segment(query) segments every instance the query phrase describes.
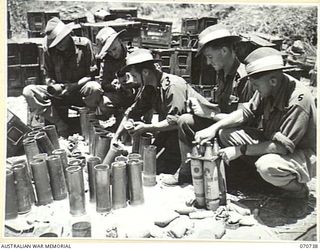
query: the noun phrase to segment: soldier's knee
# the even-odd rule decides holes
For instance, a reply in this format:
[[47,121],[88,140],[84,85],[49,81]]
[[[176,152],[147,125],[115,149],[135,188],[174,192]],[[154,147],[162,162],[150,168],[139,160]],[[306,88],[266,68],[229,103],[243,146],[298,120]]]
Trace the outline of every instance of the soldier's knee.
[[94,81],[90,81],[85,84],[85,88],[90,89],[92,91],[97,91],[101,92],[102,90],[101,86],[98,82]]
[[270,176],[270,170],[274,164],[274,159],[272,159],[272,155],[271,154],[267,154],[262,156],[255,162],[255,164],[256,168],[260,175],[265,179]]
[[32,91],[35,86],[36,85],[28,85],[24,87],[22,93],[24,97],[29,97],[33,95],[33,91]]

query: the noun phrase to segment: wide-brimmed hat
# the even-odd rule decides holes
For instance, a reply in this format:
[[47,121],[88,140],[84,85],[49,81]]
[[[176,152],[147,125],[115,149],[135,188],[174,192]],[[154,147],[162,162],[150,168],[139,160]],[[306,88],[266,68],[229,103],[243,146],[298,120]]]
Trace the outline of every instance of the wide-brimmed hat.
[[293,68],[293,66],[285,66],[284,63],[282,55],[279,51],[273,48],[267,47],[262,47],[255,50],[248,55],[244,60],[245,68],[248,76],[258,73],[275,70]]
[[208,27],[202,31],[199,35],[199,40],[198,45],[199,43],[198,51],[196,55],[197,56],[201,53],[206,44],[213,41],[216,41],[217,45],[218,43],[224,40],[228,40],[234,42],[239,41],[242,39],[240,37],[236,35],[231,33],[224,25],[220,24],[216,24]]
[[128,54],[126,58],[126,65],[120,70],[123,71],[127,71],[130,66],[135,65],[146,62],[150,62],[154,63],[162,61],[159,59],[154,59],[152,54],[150,50],[146,49],[137,49],[130,53]]
[[120,31],[121,32],[116,32],[113,28],[109,27],[103,27],[98,33],[96,37],[97,44],[101,49],[97,57],[101,59],[104,58],[105,55],[115,39],[126,31],[125,29]]
[[74,25],[73,23],[67,24],[67,25],[62,22],[59,18],[55,17],[53,17],[53,18],[49,20],[46,26],[45,31],[46,36],[45,37],[45,46],[48,48],[52,48],[54,47],[62,40],[68,35],[72,32]]

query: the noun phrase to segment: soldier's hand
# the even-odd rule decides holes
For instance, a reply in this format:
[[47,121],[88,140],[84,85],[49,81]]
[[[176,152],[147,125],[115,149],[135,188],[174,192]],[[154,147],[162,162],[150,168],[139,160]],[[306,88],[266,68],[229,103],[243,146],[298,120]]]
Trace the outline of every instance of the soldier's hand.
[[222,155],[221,156],[225,163],[229,165],[229,162],[236,159],[241,156],[240,146],[230,146],[232,147],[227,147],[219,150],[218,155]]
[[137,121],[139,122],[134,122],[135,127],[134,128],[131,132],[132,135],[134,136],[139,135],[147,131],[148,126],[149,125],[142,122]]
[[195,141],[201,145],[202,145],[211,140],[214,138],[217,132],[217,131],[214,126],[214,125],[211,126],[205,129],[199,131],[195,133]]

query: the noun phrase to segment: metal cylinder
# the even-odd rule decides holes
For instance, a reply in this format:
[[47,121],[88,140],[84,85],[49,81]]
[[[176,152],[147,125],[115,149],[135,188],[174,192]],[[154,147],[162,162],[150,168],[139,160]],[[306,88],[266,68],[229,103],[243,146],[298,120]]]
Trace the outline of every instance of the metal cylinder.
[[136,136],[131,136],[132,144],[132,153],[139,153],[140,136],[141,135],[134,135]]
[[75,159],[80,160],[80,164],[83,169],[86,165],[86,157],[84,155],[80,155],[80,156],[75,157]]
[[35,186],[37,197],[37,204],[40,205],[45,205],[53,202],[52,192],[50,184],[50,180],[47,167],[46,160],[44,159],[36,159],[30,162],[32,169],[34,178]]
[[81,159],[71,158],[69,158],[68,165],[69,166],[79,166],[77,165],[81,166],[82,164],[82,163]]
[[55,155],[59,155],[60,157],[61,162],[65,178],[66,180],[66,169],[68,166],[68,164],[67,153],[65,149],[57,149],[52,152],[54,156]]
[[96,119],[94,119],[89,121],[89,126],[88,124],[89,128],[89,154],[93,155],[94,148],[93,147],[94,136],[96,129],[100,129],[101,127],[98,120]]
[[132,160],[128,161],[128,175],[129,183],[130,203],[132,205],[136,205],[141,204],[144,202],[144,198],[142,182],[142,175],[141,168],[142,170],[143,161],[139,160]]
[[89,142],[89,129],[90,129],[89,125],[89,121],[92,120],[96,119],[96,115],[95,112],[90,111],[86,113],[85,116],[85,128],[86,132],[84,133],[86,133],[85,140],[87,142]]
[[33,156],[32,160],[38,159],[42,159],[47,160],[45,159],[49,156],[48,155],[47,153],[42,153],[38,154],[34,156]]
[[214,156],[213,153],[213,149],[212,145],[210,142],[206,143],[206,147],[204,157],[206,160],[203,161],[204,181],[205,195],[205,199],[206,207],[207,209],[215,211],[216,210],[218,205],[219,205],[219,188],[218,173],[218,169],[214,160],[210,160]]
[[94,153],[95,151],[95,156],[99,157],[100,159],[104,159],[106,155],[110,148],[110,144],[112,139],[112,137],[110,133],[106,134],[101,134],[94,138],[96,139],[95,144],[95,148]]
[[151,133],[143,133],[143,135],[142,133],[140,137],[139,148],[139,153],[142,157],[144,154],[144,150],[145,146],[151,145],[151,143],[153,136]]
[[[128,157],[121,155],[119,157],[118,155],[115,159],[115,162],[123,162],[127,164],[128,160],[129,160]],[[126,199],[129,200],[129,187],[128,182],[129,184],[128,179],[128,169],[126,166]]]
[[91,223],[87,221],[80,221],[73,224],[72,225],[72,237],[91,237]]
[[55,149],[59,149],[60,147],[58,136],[58,135],[55,125],[48,125],[43,127],[43,131],[46,132],[46,133],[49,138]]
[[14,182],[14,176],[12,171],[8,169],[6,171],[6,185],[5,212],[5,219],[13,219],[17,217],[18,215],[18,204],[16,190]]
[[122,161],[118,162],[113,162],[111,166],[112,170],[112,200],[113,208],[116,209],[126,207],[127,205],[126,200],[127,202],[127,187],[126,167],[126,163]]
[[48,157],[47,158],[47,164],[49,172],[50,182],[52,192],[54,200],[62,200],[66,198],[67,196],[67,190],[65,178],[62,165],[62,162],[59,155],[52,155]]
[[95,172],[94,167],[99,164],[101,163],[101,159],[98,157],[90,157],[87,162],[88,176],[89,190],[90,198],[90,202],[95,202],[96,197],[95,194]]
[[100,213],[106,212],[110,211],[112,207],[112,203],[110,191],[111,179],[110,180],[111,171],[110,167],[107,165],[103,164],[99,164],[95,166],[94,165],[95,179],[95,183],[96,203],[96,211]]
[[53,154],[52,153],[55,149],[49,138],[45,132],[39,132],[35,135],[35,139],[37,143],[37,144],[43,153],[47,153],[49,155]]
[[83,136],[85,140],[88,138],[88,126],[87,122],[86,115],[89,111],[89,108],[86,107],[82,107],[79,109],[80,119],[81,135]]
[[197,203],[199,207],[205,207],[205,195],[204,186],[203,165],[203,161],[196,158],[200,158],[201,156],[197,142],[193,142],[193,146],[192,149],[190,166],[191,168],[192,181],[193,183],[196,200]]
[[69,198],[70,213],[73,215],[82,215],[86,213],[85,204],[85,199],[84,184],[83,173],[82,169],[80,165],[76,165],[78,166],[70,166],[66,169],[68,182]]
[[28,132],[26,137],[33,138],[34,138],[37,133],[41,131],[39,130],[33,130],[29,132]]
[[144,147],[143,168],[143,185],[146,186],[155,186],[157,182],[156,181],[156,153],[157,147],[153,145],[149,145]]
[[18,164],[13,167],[13,171],[15,183],[17,197],[18,205],[18,212],[19,214],[23,214],[29,212],[33,203],[32,198],[30,187],[30,182],[29,177],[27,171],[26,165],[22,164]]
[[40,151],[37,144],[36,140],[31,138],[27,138],[23,140],[24,151],[25,151],[26,156],[28,164],[27,166],[28,168],[28,173],[31,178],[33,178],[32,173],[32,172],[30,165],[31,160],[32,162],[33,156],[34,156],[40,153]]
[[128,156],[128,160],[142,160],[142,156],[138,153],[130,153]]
[[[100,128],[94,127],[93,143],[92,148],[93,146],[93,155],[97,156],[97,146],[99,139],[99,137],[103,135],[108,135],[106,134],[110,133],[102,128]],[[103,145],[104,148],[108,146],[107,145]],[[103,159],[102,157],[101,159]]]
[[114,163],[115,158],[120,155],[121,155],[122,150],[119,144],[115,143],[113,143],[110,147],[109,151],[108,152],[103,161],[103,164],[109,165],[110,166],[113,161]]
[[119,157],[118,155],[115,159],[116,162],[125,162],[125,164],[128,160],[128,157],[121,155]]
[[[27,184],[29,188],[29,192],[32,205],[33,204],[35,204],[36,200],[34,188],[32,184],[32,182],[33,176],[32,178],[28,171],[27,170],[26,174],[27,180]],[[15,168],[15,166],[19,165],[23,165],[27,169],[28,164],[27,164],[26,160],[23,159],[15,162],[14,161],[13,168]],[[31,175],[32,173],[31,167],[30,165]]]

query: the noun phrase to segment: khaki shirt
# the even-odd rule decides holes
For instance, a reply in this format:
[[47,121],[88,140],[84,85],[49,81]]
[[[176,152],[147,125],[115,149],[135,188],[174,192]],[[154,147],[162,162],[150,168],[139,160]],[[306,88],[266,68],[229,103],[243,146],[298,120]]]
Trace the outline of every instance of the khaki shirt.
[[93,52],[92,45],[89,39],[82,37],[72,37],[74,43],[75,49],[75,53],[70,53],[70,55],[65,57],[58,53],[53,49],[46,50],[44,53],[44,66],[46,73],[46,77],[50,78],[54,80],[58,83],[71,83],[78,82],[82,78],[86,76],[90,76],[95,69],[95,58]]
[[284,79],[280,87],[279,92],[275,98],[262,99],[257,90],[250,101],[243,106],[244,114],[246,118],[253,116],[255,117],[262,116],[263,128],[264,136],[269,140],[279,141],[281,143],[292,153],[295,149],[311,149],[316,153],[316,108],[314,99],[310,91],[299,81],[285,74],[284,75]]
[[215,101],[218,105],[222,113],[230,113],[237,109],[238,103],[248,102],[252,96],[254,92],[251,86],[247,80],[243,78],[246,74],[244,65],[242,64],[236,59],[233,64],[229,73],[225,77],[223,69],[217,73],[217,80],[216,78],[217,84],[216,99]]

